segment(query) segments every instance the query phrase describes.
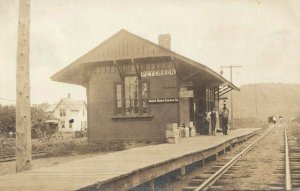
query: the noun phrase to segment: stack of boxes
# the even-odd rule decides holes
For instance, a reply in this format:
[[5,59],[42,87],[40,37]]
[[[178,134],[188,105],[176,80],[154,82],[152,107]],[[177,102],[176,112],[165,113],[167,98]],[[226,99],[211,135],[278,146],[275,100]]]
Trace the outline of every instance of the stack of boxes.
[[185,136],[186,138],[186,133],[184,125],[180,125],[179,128],[180,137],[184,138]]
[[166,133],[166,142],[169,143],[179,143],[181,139],[182,138],[187,137],[191,137],[196,136],[196,131],[194,127],[193,122],[190,122],[189,125],[189,127],[180,126],[178,127],[177,123],[168,124],[167,126]]
[[166,139],[167,143],[179,143],[181,139],[179,131],[177,124],[178,123],[171,123],[173,124],[168,124],[166,131]]
[[196,130],[194,126],[192,120],[189,125],[190,131],[190,135],[191,137],[196,136]]

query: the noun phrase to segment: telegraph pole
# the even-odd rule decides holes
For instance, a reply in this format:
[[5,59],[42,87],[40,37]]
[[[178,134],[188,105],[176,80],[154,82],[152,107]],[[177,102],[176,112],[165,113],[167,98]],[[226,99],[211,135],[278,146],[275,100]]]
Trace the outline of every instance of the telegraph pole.
[[[243,66],[232,65],[228,65],[226,66],[221,66],[221,68],[229,68],[230,70],[230,82],[233,83],[233,78],[232,80],[233,75],[232,72],[233,68],[239,68]],[[231,113],[230,111],[231,115],[231,124],[232,128],[234,127],[233,112],[233,93],[231,90]]]
[[29,66],[29,57],[30,19],[30,0],[19,0],[19,13],[18,28],[17,51],[17,55],[16,78],[16,97],[17,101],[16,106],[16,171],[19,172],[30,169],[32,156],[31,158],[31,122],[30,99],[30,89]]

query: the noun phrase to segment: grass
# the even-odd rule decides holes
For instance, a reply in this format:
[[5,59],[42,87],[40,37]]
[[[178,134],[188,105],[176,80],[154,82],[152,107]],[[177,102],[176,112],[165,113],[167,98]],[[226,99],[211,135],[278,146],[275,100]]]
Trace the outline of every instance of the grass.
[[[73,139],[65,140],[52,140],[32,139],[32,152],[44,152],[46,153],[45,157],[68,156],[83,154],[97,153],[108,152],[120,151],[125,149],[125,145],[121,143],[89,143],[86,137],[82,138]],[[4,144],[0,145],[1,151],[0,155],[14,155],[15,151],[15,139],[9,139],[10,144]]]

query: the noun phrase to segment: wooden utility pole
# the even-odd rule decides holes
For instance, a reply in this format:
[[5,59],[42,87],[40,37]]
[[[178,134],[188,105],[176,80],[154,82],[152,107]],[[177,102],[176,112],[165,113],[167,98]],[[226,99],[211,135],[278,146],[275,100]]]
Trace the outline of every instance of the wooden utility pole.
[[[232,129],[234,127],[233,112],[233,93],[231,90],[231,112],[230,110],[231,116],[231,125]],[[232,73],[232,69],[235,68],[239,68],[243,66],[237,66],[229,65],[227,66],[221,66],[221,68],[229,68],[230,70],[230,80],[231,84],[233,82],[232,77],[233,76]]]
[[29,66],[29,57],[30,19],[30,0],[19,0],[19,13],[18,28],[17,51],[17,56],[16,79],[16,96],[17,100],[16,111],[16,171],[19,172],[30,169],[31,163],[31,122],[30,99],[30,89]]

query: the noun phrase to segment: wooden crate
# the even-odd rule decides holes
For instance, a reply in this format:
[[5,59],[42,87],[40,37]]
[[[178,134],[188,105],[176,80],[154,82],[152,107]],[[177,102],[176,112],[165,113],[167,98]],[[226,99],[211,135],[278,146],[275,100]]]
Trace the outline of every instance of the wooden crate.
[[167,138],[167,143],[176,144],[176,143],[180,143],[181,139],[181,137],[179,136],[177,137],[171,137]]
[[166,138],[173,137],[179,137],[179,130],[166,130]]

